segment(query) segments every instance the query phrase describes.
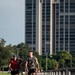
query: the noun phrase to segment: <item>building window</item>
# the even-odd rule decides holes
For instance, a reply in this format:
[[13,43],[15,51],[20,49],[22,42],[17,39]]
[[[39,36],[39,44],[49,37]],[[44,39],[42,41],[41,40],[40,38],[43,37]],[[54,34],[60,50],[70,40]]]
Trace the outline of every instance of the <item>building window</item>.
[[42,2],[42,0],[39,1]]
[[57,0],[54,0],[54,2],[57,2]]

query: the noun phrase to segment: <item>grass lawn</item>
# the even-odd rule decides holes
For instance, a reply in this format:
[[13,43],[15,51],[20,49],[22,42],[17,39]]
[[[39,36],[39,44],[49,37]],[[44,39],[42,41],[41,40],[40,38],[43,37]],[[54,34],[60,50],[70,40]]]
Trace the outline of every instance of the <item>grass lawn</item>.
[[[0,75],[12,75],[9,73],[4,73],[0,72]],[[21,75],[20,73],[19,75]],[[24,73],[24,75],[25,75],[25,74]]]
[[10,75],[10,73],[0,73],[0,75]]

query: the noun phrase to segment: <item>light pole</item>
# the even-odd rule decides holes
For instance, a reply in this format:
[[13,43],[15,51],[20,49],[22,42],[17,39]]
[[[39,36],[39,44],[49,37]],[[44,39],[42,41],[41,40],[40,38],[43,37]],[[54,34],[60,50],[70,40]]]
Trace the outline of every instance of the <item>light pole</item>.
[[70,57],[70,67],[72,67],[72,54]]
[[47,70],[47,64],[48,66],[47,61],[47,52],[46,55],[46,72]]
[[19,48],[15,49],[17,50],[17,57],[19,57]]

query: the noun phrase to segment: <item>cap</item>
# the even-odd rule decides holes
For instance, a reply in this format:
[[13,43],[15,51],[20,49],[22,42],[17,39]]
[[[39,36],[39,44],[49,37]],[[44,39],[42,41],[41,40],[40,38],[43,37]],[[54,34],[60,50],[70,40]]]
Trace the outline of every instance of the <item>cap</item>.
[[17,57],[16,53],[15,55],[14,53],[13,57]]

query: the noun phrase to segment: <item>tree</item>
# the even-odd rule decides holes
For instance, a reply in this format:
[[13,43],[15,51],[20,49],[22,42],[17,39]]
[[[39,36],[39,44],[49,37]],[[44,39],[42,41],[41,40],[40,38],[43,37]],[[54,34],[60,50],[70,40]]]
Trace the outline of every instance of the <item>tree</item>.
[[0,68],[6,65],[7,65],[9,58],[9,54],[10,54],[5,48],[5,47],[0,46]]
[[53,69],[53,63],[51,59],[49,57],[48,59],[48,70]]
[[43,70],[46,70],[46,58],[42,57],[41,62],[41,66]]
[[65,67],[68,66],[66,62],[67,61],[69,60],[70,61],[71,54],[67,51],[63,51],[63,50],[57,53],[57,61],[59,61],[60,66],[62,63],[63,68],[64,66],[65,64]]
[[0,46],[4,46],[6,41],[5,40],[1,38],[0,41]]
[[10,44],[6,46],[5,49],[10,53],[10,57],[15,53],[16,53],[15,47]]
[[[18,53],[19,58],[21,58],[23,63],[22,62],[23,70],[25,66],[25,62],[28,55],[29,50],[31,50],[31,48],[29,47],[30,46],[24,43],[21,43],[16,46],[14,46],[16,50],[16,53]],[[17,52],[17,51],[18,51],[19,52]]]

